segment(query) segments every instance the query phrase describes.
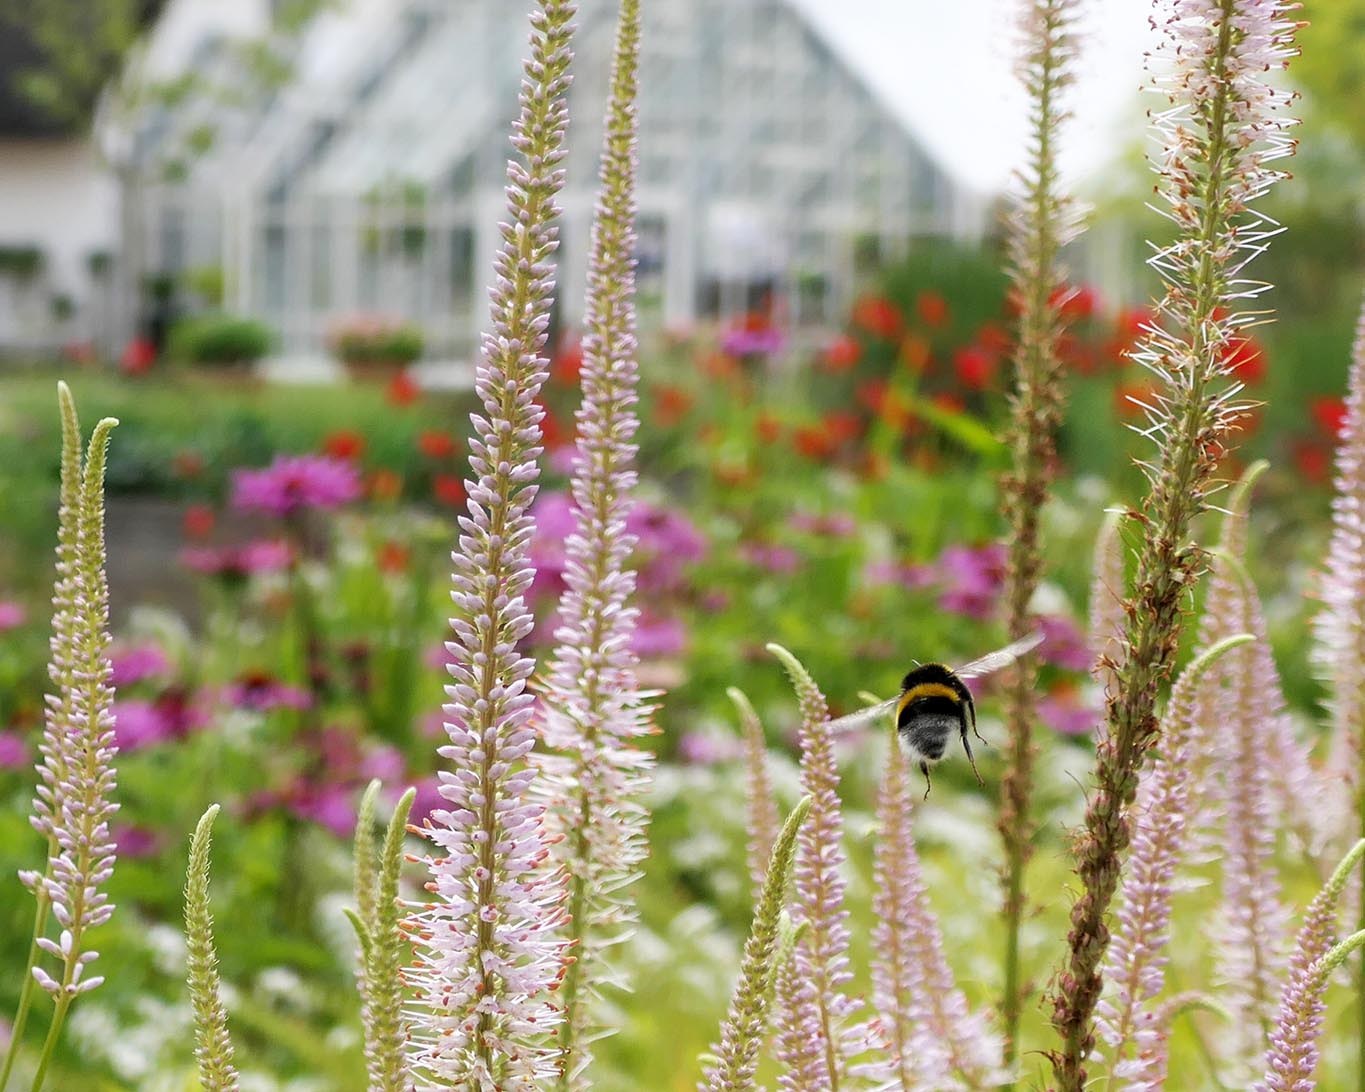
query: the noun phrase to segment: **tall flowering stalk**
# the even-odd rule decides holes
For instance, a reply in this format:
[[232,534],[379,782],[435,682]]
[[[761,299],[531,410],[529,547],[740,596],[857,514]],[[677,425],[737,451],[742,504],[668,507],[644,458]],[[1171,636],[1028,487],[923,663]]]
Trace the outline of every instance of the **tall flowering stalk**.
[[1319,1056],[1318,1044],[1323,1028],[1326,1008],[1324,998],[1328,977],[1325,971],[1325,961],[1336,935],[1339,903],[1349,877],[1365,853],[1365,838],[1356,843],[1306,910],[1291,956],[1288,977],[1280,1001],[1277,1019],[1265,1057],[1265,1074],[1255,1087],[1255,1092],[1302,1092],[1315,1086],[1314,1075]]
[[[1365,305],[1358,323],[1349,376],[1346,409],[1337,452],[1331,538],[1326,557],[1326,574],[1322,588],[1324,608],[1315,620],[1315,658],[1329,685],[1332,743],[1329,767],[1335,776],[1328,788],[1330,825],[1354,830],[1365,837],[1365,690]],[[1365,1088],[1365,964],[1363,960],[1357,985],[1360,1087]],[[1365,928],[1365,883],[1362,879],[1361,924]]]
[[1175,684],[1163,718],[1163,744],[1142,776],[1134,808],[1132,841],[1122,887],[1117,924],[1102,967],[1107,996],[1098,1009],[1099,1032],[1112,1051],[1108,1064],[1110,1080],[1134,1091],[1163,1088],[1170,1014],[1156,1001],[1163,990],[1176,871],[1185,854],[1192,819],[1196,754],[1202,735],[1198,711],[1202,683],[1209,670],[1230,650],[1253,642],[1251,634],[1235,634],[1208,647],[1187,666]]
[[[1008,222],[1010,276],[1019,316],[1014,357],[1015,378],[1009,439],[1013,466],[1001,480],[1008,531],[1005,587],[1006,621],[1011,640],[1022,638],[1033,628],[1028,612],[1043,568],[1039,519],[1055,469],[1055,435],[1062,407],[1062,373],[1058,343],[1064,324],[1056,298],[1065,289],[1057,255],[1078,229],[1073,204],[1058,189],[1056,143],[1065,114],[1061,103],[1077,49],[1073,32],[1076,0],[1034,0],[1025,8],[1022,77],[1031,105],[1029,162],[1020,175],[1023,193]],[[1025,874],[1036,828],[1030,814],[1033,774],[1036,675],[1023,666],[1016,669],[1007,694],[1008,743],[997,826],[1003,842],[1002,907],[1006,934],[1001,1019],[1005,1037],[1005,1062],[1011,1065],[1025,990],[1020,980],[1019,934],[1025,908]]]
[[349,916],[361,945],[358,988],[362,1005],[362,1020],[370,1092],[409,1092],[411,1086],[405,1062],[405,1035],[402,1016],[404,997],[401,970],[404,954],[399,888],[403,851],[403,836],[416,790],[409,787],[396,805],[380,845],[376,845],[375,803],[381,783],[372,780],[361,801],[355,839],[355,890],[358,912]]
[[220,807],[214,803],[202,816],[192,837],[185,887],[185,918],[187,957],[187,985],[194,1017],[195,1049],[200,1083],[205,1092],[237,1092],[239,1086],[225,1009],[221,999],[209,895],[211,856],[211,829]]
[[848,994],[850,971],[848,913],[844,906],[846,881],[839,871],[845,860],[842,844],[842,815],[838,792],[839,777],[835,760],[826,699],[802,665],[786,649],[774,644],[767,647],[783,664],[797,693],[800,709],[801,787],[811,801],[809,815],[798,836],[793,919],[801,930],[789,966],[778,977],[778,992],[785,1014],[777,1032],[777,1054],[786,1067],[779,1084],[788,1092],[833,1092],[850,1087],[850,1079],[861,1075],[854,1061],[869,1048],[868,1027],[854,1023],[860,1005]]
[[1210,640],[1237,632],[1250,633],[1256,640],[1230,653],[1206,679],[1203,708],[1209,712],[1206,722],[1220,726],[1213,738],[1213,789],[1221,822],[1222,901],[1216,933],[1216,967],[1224,988],[1220,996],[1233,1015],[1228,1055],[1241,1067],[1264,1052],[1283,978],[1288,911],[1282,900],[1273,859],[1281,811],[1273,790],[1272,765],[1290,761],[1273,729],[1284,718],[1284,703],[1259,601],[1242,565],[1246,520],[1244,488],[1229,510],[1210,587],[1202,629]]
[[743,737],[746,799],[747,860],[753,895],[756,900],[763,886],[770,856],[780,827],[780,817],[767,765],[768,757],[766,740],[761,722],[748,697],[736,688],[729,688],[727,693],[739,712]]
[[639,0],[621,0],[588,275],[577,451],[572,482],[575,527],[567,542],[566,587],[560,601],[556,649],[549,668],[543,737],[554,754],[536,756],[544,776],[536,788],[547,804],[547,826],[568,883],[568,938],[573,953],[560,992],[564,1008],[558,1090],[580,1092],[588,1087],[589,1042],[604,1029],[593,1004],[603,985],[626,985],[611,976],[605,953],[625,939],[636,914],[626,892],[648,850],[644,838],[649,815],[642,798],[649,785],[653,757],[635,742],[652,731],[649,708],[637,683],[631,641],[638,611],[628,605],[636,583],[629,559],[636,538],[625,531],[635,482],[637,376],[634,289],[637,70],[640,46]]
[[902,1092],[933,1092],[944,1089],[997,1087],[1001,1049],[981,1015],[971,1012],[945,958],[941,931],[929,902],[914,841],[911,792],[907,763],[897,739],[891,739],[877,799],[877,840],[873,876],[873,1003],[890,1047],[894,1076],[891,1087]]
[[39,779],[30,822],[47,840],[48,867],[43,874],[23,873],[20,878],[34,892],[36,904],[33,934],[18,1007],[11,1028],[9,1045],[0,1077],[0,1090],[6,1088],[26,1027],[36,982],[32,974],[40,952],[38,941],[45,935],[51,904],[47,883],[58,850],[52,816],[62,810],[58,795],[64,786],[73,713],[76,631],[75,598],[81,490],[81,438],[78,419],[69,390],[64,382],[58,385],[62,441],[58,521],[49,676],[57,692],[47,698],[44,739],[39,748],[44,760],[37,768]]
[[1094,1014],[1101,988],[1100,967],[1110,938],[1106,922],[1129,837],[1127,813],[1136,792],[1138,770],[1160,734],[1154,709],[1160,686],[1170,673],[1181,624],[1181,600],[1200,574],[1201,553],[1188,534],[1192,517],[1208,507],[1208,492],[1229,431],[1244,412],[1231,371],[1233,337],[1260,316],[1236,309],[1267,286],[1246,280],[1244,268],[1277,229],[1250,208],[1281,174],[1268,164],[1294,150],[1281,111],[1293,97],[1267,80],[1269,70],[1284,67],[1294,52],[1291,5],[1275,0],[1177,0],[1166,28],[1169,69],[1156,79],[1171,104],[1156,120],[1163,147],[1159,165],[1161,185],[1178,238],[1151,259],[1168,287],[1136,358],[1157,376],[1158,386],[1147,403],[1148,433],[1160,441],[1156,460],[1142,463],[1151,489],[1142,510],[1131,515],[1144,530],[1133,594],[1126,603],[1127,622],[1107,711],[1108,729],[1097,747],[1095,785],[1075,849],[1082,890],[1072,910],[1066,962],[1054,980],[1052,1020],[1062,1044],[1050,1057],[1061,1092],[1081,1092],[1094,1042]]
[[[109,437],[118,421],[105,417],[94,429],[82,463],[79,424],[69,388],[58,384],[63,436],[62,476],[50,677],[57,691],[47,696],[47,716],[32,825],[48,838],[49,859],[44,873],[26,872],[20,876],[37,897],[33,947],[5,1069],[0,1076],[0,1089],[7,1083],[31,1001],[31,980],[53,997],[54,1009],[31,1089],[41,1089],[70,1006],[79,995],[99,987],[102,977],[85,975],[98,953],[88,947],[86,933],[110,919],[114,908],[101,888],[113,871],[115,849],[108,826],[117,806],[111,799],[115,787],[113,699],[108,654],[108,589],[105,575],[104,474]],[[56,959],[59,967],[53,974],[37,963],[39,951]],[[49,912],[60,928],[57,940],[46,935]]]
[[404,925],[419,947],[407,980],[416,993],[410,1024],[409,1064],[416,1089],[530,1091],[555,1074],[555,1052],[545,1042],[560,1017],[548,995],[563,971],[562,878],[547,868],[542,806],[526,797],[535,773],[520,762],[533,749],[532,698],[526,687],[535,662],[518,650],[534,624],[525,598],[534,574],[527,557],[543,412],[534,401],[547,374],[544,348],[553,292],[551,257],[557,245],[556,195],[562,186],[573,4],[565,0],[542,0],[531,18],[531,58],[526,64],[513,143],[525,160],[508,165],[508,207],[492,292],[492,331],[485,336],[475,387],[485,409],[473,418],[467,510],[454,562],[451,658],[445,728],[450,742],[438,750],[453,769],[439,773],[444,807],[433,811],[425,834],[435,848],[425,858],[433,900],[415,907]]
[[699,1092],[752,1092],[764,1038],[777,963],[781,956],[781,915],[793,867],[797,834],[809,811],[810,799],[806,797],[796,806],[778,833],[756,902],[754,918],[745,948],[739,976],[714,1054],[715,1060],[706,1068]]

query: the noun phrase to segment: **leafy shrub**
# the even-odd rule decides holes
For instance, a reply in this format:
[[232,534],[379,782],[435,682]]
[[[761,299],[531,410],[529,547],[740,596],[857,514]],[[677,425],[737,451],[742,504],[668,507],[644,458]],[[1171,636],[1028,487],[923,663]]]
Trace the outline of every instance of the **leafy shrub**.
[[329,340],[332,350],[339,359],[348,364],[361,363],[382,363],[399,367],[412,363],[422,355],[425,343],[423,331],[414,324],[383,316],[361,316],[346,320],[335,328]]
[[257,320],[225,313],[213,312],[181,320],[172,330],[169,349],[172,358],[193,363],[217,366],[258,361],[270,349],[273,338],[270,328]]

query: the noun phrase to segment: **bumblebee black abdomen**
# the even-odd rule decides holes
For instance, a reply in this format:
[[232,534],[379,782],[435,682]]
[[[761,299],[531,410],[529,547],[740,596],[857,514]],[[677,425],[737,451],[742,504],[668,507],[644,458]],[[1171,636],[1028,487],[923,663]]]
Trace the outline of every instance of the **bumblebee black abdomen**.
[[916,754],[931,761],[941,760],[950,740],[961,733],[964,727],[963,706],[955,699],[936,694],[912,700],[903,707],[897,724],[904,744]]

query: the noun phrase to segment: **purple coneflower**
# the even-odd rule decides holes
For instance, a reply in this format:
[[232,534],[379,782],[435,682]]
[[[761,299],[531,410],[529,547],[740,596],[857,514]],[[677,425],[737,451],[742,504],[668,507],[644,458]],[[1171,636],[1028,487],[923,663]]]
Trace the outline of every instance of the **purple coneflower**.
[[361,481],[355,466],[349,461],[317,455],[278,456],[270,466],[262,469],[238,469],[232,472],[232,506],[245,511],[263,511],[281,518],[305,509],[332,509],[357,499],[361,493]]

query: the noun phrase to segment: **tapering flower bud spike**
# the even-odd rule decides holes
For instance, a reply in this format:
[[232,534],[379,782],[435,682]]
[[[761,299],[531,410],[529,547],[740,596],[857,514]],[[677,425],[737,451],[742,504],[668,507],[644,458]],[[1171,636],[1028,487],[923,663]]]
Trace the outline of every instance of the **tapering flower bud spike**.
[[719,1044],[714,1048],[715,1062],[707,1067],[704,1080],[698,1085],[701,1092],[752,1092],[766,1029],[773,979],[780,969],[783,953],[780,935],[781,915],[793,867],[797,834],[810,808],[811,800],[807,796],[792,810],[776,839],[756,904],[752,926],[745,948],[739,977],[721,1031]]
[[1325,972],[1337,930],[1339,902],[1350,876],[1365,854],[1365,838],[1352,848],[1308,907],[1297,936],[1275,1026],[1265,1058],[1265,1074],[1255,1087],[1255,1092],[1304,1092],[1315,1087],[1314,1074],[1319,1057],[1318,1043],[1322,1033],[1326,1008],[1324,999],[1328,978]]
[[220,807],[214,803],[202,816],[192,837],[185,889],[185,918],[188,990],[194,1016],[195,1048],[200,1083],[205,1092],[236,1092],[239,1086],[225,1009],[221,999],[209,895],[211,859],[211,829]]

